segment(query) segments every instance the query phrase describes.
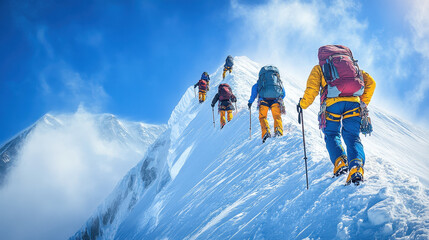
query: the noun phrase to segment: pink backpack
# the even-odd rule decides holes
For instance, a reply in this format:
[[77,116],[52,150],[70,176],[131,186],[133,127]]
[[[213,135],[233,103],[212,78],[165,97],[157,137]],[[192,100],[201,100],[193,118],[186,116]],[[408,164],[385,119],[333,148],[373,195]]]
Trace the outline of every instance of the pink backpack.
[[229,100],[232,96],[232,92],[230,86],[227,84],[220,84],[218,88],[219,98],[220,101]]
[[324,77],[327,83],[327,98],[337,97],[360,96],[364,93],[364,83],[362,75],[356,60],[353,59],[353,55],[349,48],[341,45],[327,45],[319,48],[318,54],[319,62],[323,72]]

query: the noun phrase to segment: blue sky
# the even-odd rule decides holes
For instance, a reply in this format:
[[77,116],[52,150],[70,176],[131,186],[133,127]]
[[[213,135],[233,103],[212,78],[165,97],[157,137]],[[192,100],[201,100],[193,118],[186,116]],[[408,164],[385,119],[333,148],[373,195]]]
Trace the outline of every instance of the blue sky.
[[429,10],[429,4],[425,0],[335,1],[223,1],[169,1],[163,0],[123,1],[13,1],[0,1],[0,112],[0,142],[4,142],[48,112],[59,113],[76,111],[80,103],[91,112],[108,112],[131,120],[152,123],[166,123],[171,112],[187,87],[196,82],[203,71],[212,72],[223,63],[226,55],[245,55],[262,64],[272,63],[280,66],[281,70],[304,85],[310,70],[317,62],[317,48],[325,44],[341,44],[349,46],[363,69],[369,72],[378,83],[373,103],[386,108],[411,121],[425,126],[429,125],[429,106],[427,106],[429,86],[429,18],[425,15]]

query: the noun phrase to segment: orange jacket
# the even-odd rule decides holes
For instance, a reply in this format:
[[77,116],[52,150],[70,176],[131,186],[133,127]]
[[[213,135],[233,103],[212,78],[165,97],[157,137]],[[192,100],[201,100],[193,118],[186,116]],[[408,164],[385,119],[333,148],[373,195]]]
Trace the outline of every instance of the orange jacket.
[[[319,64],[313,67],[313,68],[307,81],[307,86],[303,97],[300,102],[300,106],[304,109],[308,108],[312,104],[314,100],[318,95],[321,89],[327,84],[324,78],[322,70]],[[376,82],[374,80],[369,74],[362,70],[365,88],[364,93],[360,96],[343,97],[327,98],[326,103],[326,107],[330,106],[339,101],[359,102],[361,101],[368,105],[371,99],[374,92],[376,86]]]

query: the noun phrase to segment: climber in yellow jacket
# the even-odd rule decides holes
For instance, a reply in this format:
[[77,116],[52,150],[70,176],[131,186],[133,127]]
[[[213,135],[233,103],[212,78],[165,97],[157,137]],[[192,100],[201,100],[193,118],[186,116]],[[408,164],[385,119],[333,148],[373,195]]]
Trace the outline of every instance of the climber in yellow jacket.
[[[358,184],[363,181],[365,158],[364,150],[359,135],[363,128],[362,122],[368,113],[367,106],[370,102],[376,86],[374,79],[366,72],[358,69],[357,62],[353,58],[351,51],[346,47],[339,45],[328,45],[319,48],[319,65],[314,66],[307,81],[307,86],[304,95],[300,100],[298,106],[304,109],[308,108],[319,94],[320,90],[321,98],[321,110],[319,114],[319,125],[325,135],[326,146],[330,156],[330,159],[334,165],[334,176],[338,176],[347,172],[349,172],[346,182],[348,184],[353,183]],[[347,147],[347,155],[344,149],[341,142],[341,135]],[[330,84],[327,84],[327,78]]]

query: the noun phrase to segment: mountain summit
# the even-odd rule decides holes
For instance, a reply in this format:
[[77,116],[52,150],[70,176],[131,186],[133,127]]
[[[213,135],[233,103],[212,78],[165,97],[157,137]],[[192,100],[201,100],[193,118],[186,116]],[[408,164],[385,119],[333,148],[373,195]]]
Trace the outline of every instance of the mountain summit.
[[[211,76],[211,89],[208,93],[206,102],[199,104],[191,86],[185,93],[171,115],[167,129],[150,148],[143,160],[126,175],[111,194],[82,228],[70,239],[305,239],[345,239],[402,238],[425,239],[429,238],[428,164],[427,159],[429,143],[426,130],[418,129],[377,107],[369,106],[374,127],[373,136],[362,139],[367,156],[365,182],[360,186],[344,186],[345,176],[332,179],[332,166],[319,131],[317,121],[318,103],[304,112],[310,189],[306,191],[301,129],[297,122],[296,102],[304,91],[292,79],[282,78],[286,91],[285,105],[288,112],[283,118],[285,133],[282,137],[269,139],[265,144],[261,143],[257,110],[252,111],[252,129],[251,140],[249,134],[249,113],[247,105],[252,85],[256,82],[260,66],[246,57],[235,57],[234,71],[222,81],[222,67],[218,68]],[[216,127],[213,127],[210,103],[218,86],[222,82],[228,83],[232,88],[238,100],[233,120],[220,130],[218,116],[215,108]]]

